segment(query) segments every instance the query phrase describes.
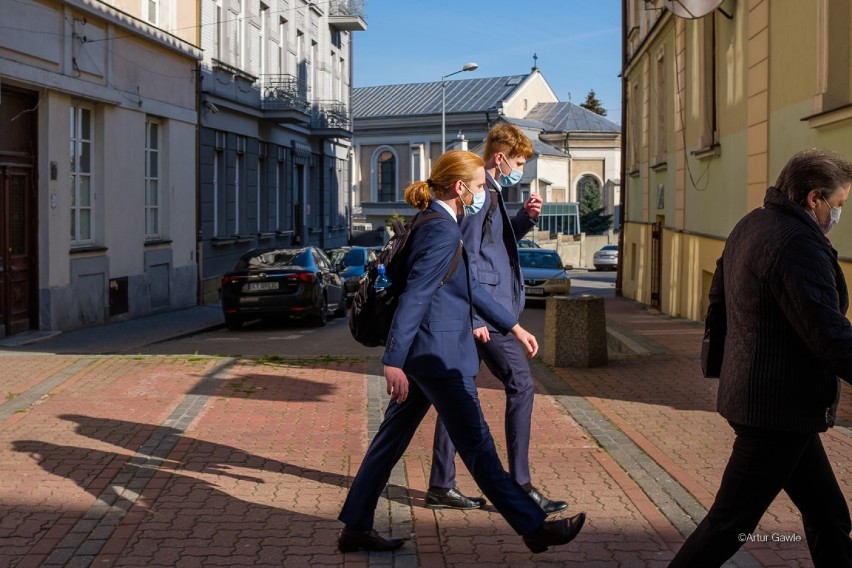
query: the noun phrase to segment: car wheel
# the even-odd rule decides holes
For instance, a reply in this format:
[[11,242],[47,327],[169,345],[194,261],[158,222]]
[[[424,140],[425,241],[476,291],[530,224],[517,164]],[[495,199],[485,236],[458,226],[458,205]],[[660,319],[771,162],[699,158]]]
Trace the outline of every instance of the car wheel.
[[323,294],[320,308],[318,313],[312,319],[312,323],[317,327],[323,327],[327,324],[328,318],[328,302],[327,298],[325,294]]
[[225,316],[225,324],[228,329],[234,331],[241,329],[243,323],[242,319],[238,316],[227,314]]

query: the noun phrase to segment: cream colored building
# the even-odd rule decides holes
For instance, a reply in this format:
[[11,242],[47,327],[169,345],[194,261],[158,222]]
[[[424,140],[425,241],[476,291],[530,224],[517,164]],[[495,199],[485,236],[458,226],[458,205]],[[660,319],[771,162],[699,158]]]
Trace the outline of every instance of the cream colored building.
[[[849,0],[725,0],[711,4],[709,13],[700,15],[700,7],[708,2],[681,0],[680,5],[699,8],[683,17],[674,15],[663,0],[627,0],[625,13],[624,124],[623,223],[620,278],[622,295],[658,307],[667,314],[699,320],[704,318],[710,281],[728,234],[742,216],[762,204],[765,193],[791,155],[806,147],[826,147],[852,159],[852,75],[850,71],[852,12]],[[852,275],[852,221],[845,220],[830,234],[848,278]]]
[[156,2],[80,0],[0,0],[3,30],[0,34],[0,265],[0,337],[36,330],[69,330],[110,320],[129,318],[196,304],[197,272],[195,210],[196,169],[195,165],[197,68],[201,53],[195,46],[196,14],[194,2],[162,0]]

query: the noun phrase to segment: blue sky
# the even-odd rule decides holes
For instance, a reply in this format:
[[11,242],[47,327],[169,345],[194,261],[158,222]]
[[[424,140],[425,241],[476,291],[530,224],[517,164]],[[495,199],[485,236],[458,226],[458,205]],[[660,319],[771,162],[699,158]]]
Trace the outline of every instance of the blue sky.
[[503,76],[528,73],[533,65],[533,54],[538,54],[538,67],[560,101],[583,102],[591,88],[606,110],[608,119],[620,123],[621,101],[620,73],[621,59],[621,0],[365,0],[367,31],[354,33],[354,87],[436,81],[472,61],[479,65],[478,70],[458,74],[450,79]]

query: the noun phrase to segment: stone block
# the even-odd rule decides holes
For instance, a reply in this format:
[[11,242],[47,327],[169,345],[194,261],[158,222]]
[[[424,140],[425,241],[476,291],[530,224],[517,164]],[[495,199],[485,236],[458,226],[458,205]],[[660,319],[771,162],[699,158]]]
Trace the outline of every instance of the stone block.
[[588,295],[577,296],[555,296],[546,299],[544,338],[542,357],[545,364],[555,367],[578,367],[585,368],[601,366],[608,364],[606,324],[604,299],[596,296]]

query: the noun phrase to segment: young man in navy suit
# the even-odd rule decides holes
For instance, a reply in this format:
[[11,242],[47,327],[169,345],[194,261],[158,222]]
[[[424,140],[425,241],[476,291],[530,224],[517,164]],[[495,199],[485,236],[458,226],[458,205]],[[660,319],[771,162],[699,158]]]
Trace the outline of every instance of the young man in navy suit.
[[[535,226],[541,210],[542,200],[540,195],[532,193],[514,217],[510,217],[501,190],[518,184],[523,174],[523,166],[534,154],[531,142],[520,129],[510,123],[503,123],[490,130],[486,138],[485,155],[486,184],[489,196],[482,210],[464,218],[460,225],[473,274],[487,294],[517,319],[524,306],[525,296],[516,243]],[[510,475],[522,486],[548,515],[567,508],[567,502],[549,499],[532,485],[528,457],[535,386],[527,358],[523,350],[510,334],[501,333],[477,315],[473,331],[479,356],[493,374],[503,383],[506,395],[505,430]],[[455,486],[455,449],[440,419],[436,426],[430,483],[425,502],[431,508],[475,509],[485,505],[485,499],[465,496]]]

